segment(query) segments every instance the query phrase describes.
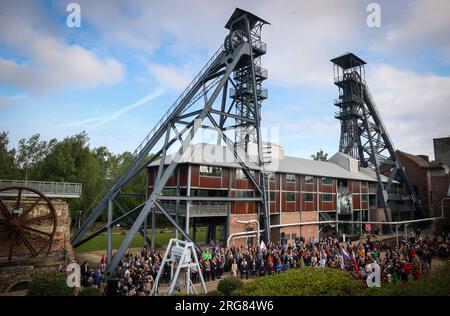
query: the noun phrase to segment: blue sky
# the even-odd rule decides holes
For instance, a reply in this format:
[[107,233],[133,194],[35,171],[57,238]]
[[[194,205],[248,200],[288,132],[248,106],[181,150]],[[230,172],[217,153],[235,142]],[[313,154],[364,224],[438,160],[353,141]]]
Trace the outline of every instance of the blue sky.
[[180,1],[106,1],[100,0],[76,1],[81,6],[81,28],[66,27],[66,7],[71,1],[10,1],[0,0],[0,130],[8,131],[13,147],[21,139],[40,132],[43,139],[60,138],[85,130],[89,133],[91,146],[105,145],[114,152],[133,151],[162,115],[222,42],[227,32],[223,27],[236,6],[250,11],[270,22],[264,29],[263,39],[267,44],[267,52],[262,65],[269,69],[269,78],[265,83],[270,97],[263,104],[263,125],[269,128],[279,128],[279,142],[289,154],[307,158],[321,148],[331,154],[337,151],[339,135],[339,122],[332,116],[336,109],[332,102],[337,96],[337,89],[333,84],[331,58],[351,50],[368,62],[366,73],[369,86],[396,147],[409,153],[433,155],[432,138],[450,136],[450,2],[445,0],[377,1],[381,8],[381,28],[369,28],[366,23],[368,1],[332,1]]

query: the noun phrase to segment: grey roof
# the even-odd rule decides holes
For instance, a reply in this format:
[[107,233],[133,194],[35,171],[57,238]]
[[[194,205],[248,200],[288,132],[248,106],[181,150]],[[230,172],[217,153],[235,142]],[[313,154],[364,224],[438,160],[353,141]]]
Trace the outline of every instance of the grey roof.
[[[290,156],[284,156],[284,159],[272,159],[271,163],[265,164],[265,169],[270,172],[277,172],[306,175],[367,181],[377,181],[375,173],[371,170],[366,168],[358,168],[358,171],[351,172],[336,163],[332,161],[318,161]],[[240,165],[234,157],[232,151],[225,146],[202,143],[189,146],[179,163],[185,163],[236,168],[240,168]],[[239,157],[253,170],[261,170],[257,163],[257,157],[248,155],[242,150],[238,148]],[[169,164],[173,160],[174,154],[166,156],[165,164]],[[339,153],[334,156],[341,156],[340,158],[356,159],[355,158]],[[159,165],[159,160],[156,160],[148,166],[155,166]],[[383,181],[388,181],[387,177],[383,176]]]

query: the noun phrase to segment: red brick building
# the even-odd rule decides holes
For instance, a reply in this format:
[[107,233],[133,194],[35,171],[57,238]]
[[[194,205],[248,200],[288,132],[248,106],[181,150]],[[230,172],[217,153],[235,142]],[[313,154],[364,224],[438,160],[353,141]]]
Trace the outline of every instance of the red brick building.
[[[397,152],[401,161],[425,212],[427,217],[437,217],[441,216],[442,212],[441,204],[443,199],[449,197],[450,183],[450,169],[448,165],[440,161],[436,161],[430,162],[428,156],[422,155],[414,155],[400,151]],[[449,221],[450,213],[450,200],[443,204],[446,218],[447,219],[438,222],[438,228],[448,230],[450,225]],[[447,157],[444,155],[434,155],[437,157]],[[442,148],[442,141],[440,145]]]
[[[300,236],[318,238],[319,232],[323,227],[316,223],[302,226],[294,224],[302,222],[316,222],[320,220],[334,220],[338,214],[340,220],[384,220],[383,211],[376,206],[376,176],[373,171],[360,167],[357,159],[341,153],[336,154],[326,162],[298,158],[284,155],[284,151],[281,147],[273,146],[271,163],[266,165],[266,170],[270,172],[268,191],[271,225],[284,226],[270,229],[273,240],[284,239],[291,242]],[[227,147],[208,144],[197,144],[189,147],[163,191],[160,197],[165,207],[172,215],[184,220],[185,227],[197,226],[199,221],[215,226],[219,224],[224,226],[223,235],[216,238],[226,240],[230,234],[256,229],[255,224],[240,224],[235,222],[242,220],[259,220],[259,203],[257,195],[230,151]],[[240,152],[240,156],[252,170],[256,179],[259,179],[260,168],[255,162],[257,157]],[[160,162],[156,161],[148,166],[148,194],[152,193],[155,176]],[[364,228],[360,225],[348,225],[347,230],[351,232],[361,232]],[[165,164],[169,163],[173,156],[167,155]],[[175,195],[180,195],[180,201],[177,207]],[[209,234],[210,239],[216,239],[214,235]]]

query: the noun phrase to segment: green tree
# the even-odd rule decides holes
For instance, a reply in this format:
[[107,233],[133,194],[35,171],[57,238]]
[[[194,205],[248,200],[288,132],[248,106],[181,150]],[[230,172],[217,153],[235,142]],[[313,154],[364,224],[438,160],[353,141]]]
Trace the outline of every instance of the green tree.
[[27,140],[23,139],[19,140],[18,152],[16,158],[16,162],[18,167],[20,171],[21,178],[25,180],[29,180],[29,179],[37,176],[37,172],[39,163],[43,160],[52,148],[57,142],[55,138],[49,141],[40,141],[40,134],[36,134],[32,136]]
[[315,155],[311,155],[311,158],[317,161],[327,161],[328,157],[328,153],[324,153],[322,149],[319,150],[321,151],[318,151]]
[[12,179],[16,177],[17,171],[15,164],[15,160],[16,150],[14,149],[8,149],[9,141],[8,132],[1,132],[0,135],[0,178]]
[[55,144],[42,162],[40,168],[40,180],[75,182],[80,182],[83,184],[82,195],[80,199],[72,199],[68,201],[73,218],[75,218],[78,211],[86,211],[105,186],[104,168],[101,162],[96,155],[96,151],[89,148],[89,139],[86,133],[81,133],[67,137]]

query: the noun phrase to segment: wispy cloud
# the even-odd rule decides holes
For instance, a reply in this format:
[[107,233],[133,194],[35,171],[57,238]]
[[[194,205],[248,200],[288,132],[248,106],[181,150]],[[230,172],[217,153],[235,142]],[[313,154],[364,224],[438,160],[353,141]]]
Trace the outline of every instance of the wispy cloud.
[[131,110],[139,107],[144,105],[154,99],[162,95],[164,91],[163,89],[158,89],[135,102],[120,108],[120,109],[107,115],[83,120],[64,124],[60,125],[62,127],[74,127],[88,125],[85,130],[92,130],[100,126],[108,123],[117,119],[123,115]]

